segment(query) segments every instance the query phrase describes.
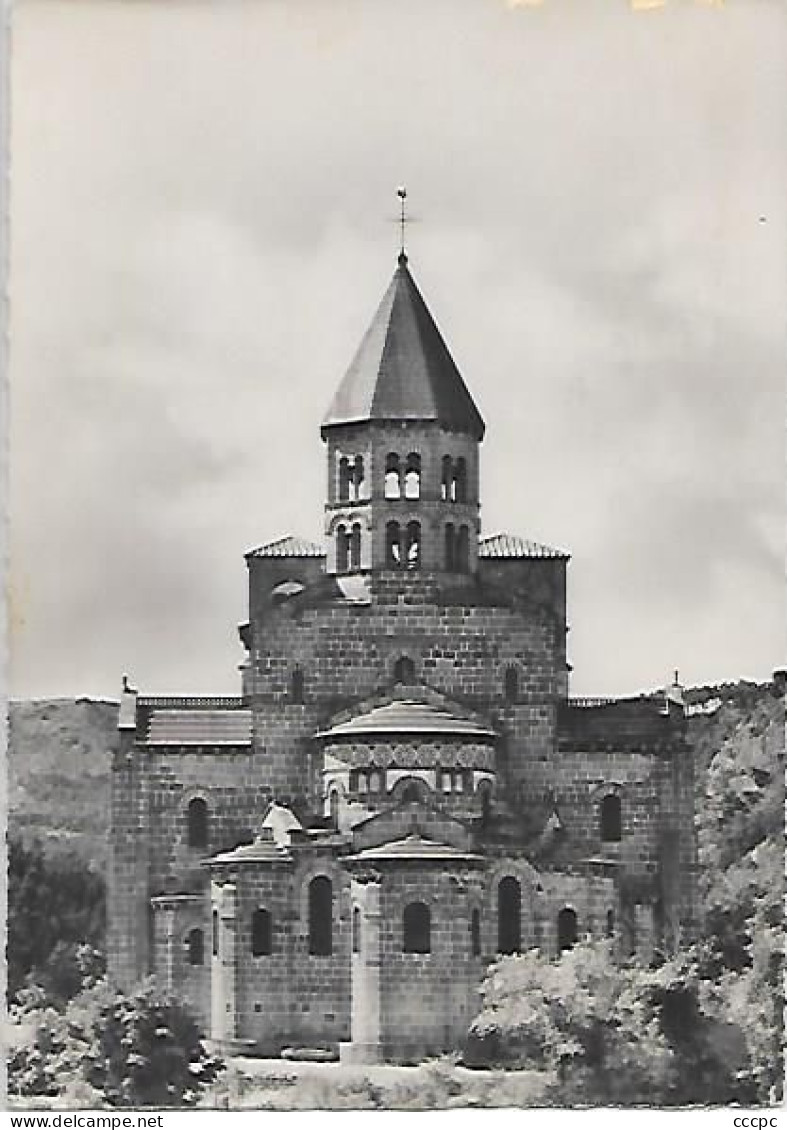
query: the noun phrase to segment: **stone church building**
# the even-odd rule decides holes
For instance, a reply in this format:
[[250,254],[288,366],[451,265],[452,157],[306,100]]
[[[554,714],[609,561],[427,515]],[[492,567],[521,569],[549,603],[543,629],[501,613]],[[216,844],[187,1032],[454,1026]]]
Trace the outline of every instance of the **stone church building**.
[[286,1047],[338,1048],[347,1061],[410,1060],[459,1046],[479,1006],[478,989],[490,960],[533,947],[553,955],[584,937],[611,937],[621,953],[671,950],[694,930],[693,772],[678,684],[660,698],[581,700],[568,698],[566,553],[517,535],[481,532],[479,454],[485,424],[412,277],[405,253],[321,425],[327,460],[324,543],[286,536],[248,552],[249,620],[238,628],[245,655],[238,697],[144,697],[124,683],[112,776],[108,963],[115,982],[127,987],[151,973],[189,1002],[208,1035],[222,1047],[276,1054]]

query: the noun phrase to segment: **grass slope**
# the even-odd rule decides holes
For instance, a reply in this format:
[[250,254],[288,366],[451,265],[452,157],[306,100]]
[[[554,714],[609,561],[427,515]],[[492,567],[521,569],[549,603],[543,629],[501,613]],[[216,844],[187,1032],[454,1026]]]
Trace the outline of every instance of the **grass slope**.
[[73,851],[87,863],[101,868],[105,865],[109,816],[109,776],[112,752],[117,742],[117,703],[84,699],[53,699],[10,702],[9,709],[8,782],[9,786],[9,833],[21,835],[25,842],[37,837],[49,852]]

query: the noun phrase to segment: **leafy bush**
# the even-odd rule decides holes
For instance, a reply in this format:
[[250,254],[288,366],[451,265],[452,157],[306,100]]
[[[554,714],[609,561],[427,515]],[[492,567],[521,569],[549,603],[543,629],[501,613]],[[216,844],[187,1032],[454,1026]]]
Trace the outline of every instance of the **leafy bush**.
[[223,1064],[207,1054],[200,1040],[198,1027],[183,1005],[150,983],[128,996],[113,992],[102,980],[81,992],[63,1011],[48,1006],[33,993],[13,1018],[30,1030],[32,1038],[12,1052],[8,1072],[10,1095],[56,1097],[64,1101],[69,1094],[92,1095],[91,1105],[118,1107],[162,1107],[195,1105],[202,1089],[215,1080]]
[[737,1033],[738,1058],[745,1057],[742,1036],[730,1025],[722,1031],[722,1023],[703,1008],[701,979],[696,963],[687,958],[673,960],[656,969],[614,962],[608,942],[583,942],[553,961],[534,951],[519,957],[504,958],[491,967],[482,989],[484,1009],[472,1024],[464,1061],[501,1066],[531,1067],[553,1075],[550,1100],[559,1105],[584,1104],[659,1105],[752,1101],[752,1089],[730,1053],[730,1038]]

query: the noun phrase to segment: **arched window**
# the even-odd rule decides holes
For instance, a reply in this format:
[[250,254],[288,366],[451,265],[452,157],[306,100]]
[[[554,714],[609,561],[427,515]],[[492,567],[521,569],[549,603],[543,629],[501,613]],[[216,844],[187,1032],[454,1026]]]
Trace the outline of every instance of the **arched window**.
[[415,521],[410,521],[406,528],[406,565],[408,569],[418,569],[420,566],[421,550],[421,527],[419,522]]
[[272,952],[272,918],[269,911],[261,907],[253,911],[251,922],[251,950],[252,956],[269,956]]
[[421,800],[421,789],[418,782],[414,780],[408,780],[401,791],[400,798],[402,803],[413,803]]
[[350,571],[359,571],[361,567],[361,525],[358,523],[354,523],[351,530],[349,542],[349,567]]
[[347,572],[349,565],[350,541],[350,537],[345,525],[341,524],[337,527],[336,536],[337,540],[336,549],[336,566],[337,572],[342,573]]
[[350,497],[350,486],[352,473],[349,459],[346,457],[342,457],[339,462],[338,496],[340,501],[347,501]]
[[364,481],[364,462],[363,457],[359,455],[355,458],[351,473],[351,496],[353,500],[360,500],[362,493]]
[[383,789],[383,776],[381,771],[377,770],[371,770],[368,775],[368,788],[370,793],[380,793]]
[[401,656],[396,661],[394,665],[394,680],[396,684],[411,685],[415,682],[415,665],[412,659],[407,656]]
[[453,500],[459,502],[465,502],[467,497],[467,480],[465,459],[461,457],[454,463],[451,495]]
[[613,939],[615,931],[615,916],[613,910],[608,910],[606,917],[606,936]]
[[216,958],[219,954],[219,918],[218,911],[214,909],[212,913],[212,955]]
[[330,818],[334,828],[338,827],[339,817],[339,794],[337,789],[331,789],[329,796],[329,806]]
[[387,499],[397,499],[401,497],[400,466],[399,457],[395,454],[391,453],[386,456],[384,490],[384,497]]
[[294,704],[302,704],[304,701],[304,692],[305,686],[304,673],[300,667],[296,667],[291,671],[290,682],[290,702]]
[[519,695],[519,676],[516,667],[511,666],[506,668],[504,676],[504,696],[507,703],[516,703]]
[[481,818],[484,823],[488,823],[491,816],[491,800],[492,786],[488,780],[482,780],[477,789],[481,804]]
[[445,567],[447,571],[453,571],[455,568],[455,532],[453,523],[449,523],[445,526],[444,535],[444,547]]
[[613,792],[603,797],[600,809],[600,830],[601,840],[605,842],[620,842],[622,830],[621,809],[621,801],[619,796]]
[[405,906],[403,916],[403,953],[431,953],[431,925],[429,908],[424,902],[414,902]]
[[325,956],[332,954],[332,882],[327,876],[317,876],[309,883],[308,898],[309,918],[308,922],[309,954]]
[[202,929],[195,927],[188,932],[186,939],[186,955],[188,964],[192,966],[202,966],[204,963],[204,934]]
[[479,956],[481,953],[481,928],[480,909],[474,908],[471,914],[471,951],[473,956]]
[[352,952],[357,954],[361,952],[361,914],[360,907],[353,907],[352,918]]
[[187,814],[187,825],[188,847],[202,849],[208,847],[209,829],[209,817],[207,804],[204,799],[198,797],[191,800],[188,805]]
[[385,558],[387,568],[397,568],[401,566],[402,562],[402,557],[401,536],[399,524],[395,521],[391,521],[386,524],[386,551]]
[[503,954],[511,954],[518,953],[521,948],[521,891],[519,882],[513,877],[505,876],[498,885],[498,951]]
[[576,943],[578,935],[577,916],[573,909],[566,907],[559,912],[557,925],[558,933],[558,948],[561,952],[570,948]]
[[460,572],[468,572],[469,568],[469,539],[467,526],[464,525],[459,528],[456,542],[456,569]]
[[421,469],[421,459],[418,454],[412,453],[407,458],[405,470],[404,495],[406,499],[418,499],[420,495]]
[[452,475],[452,461],[450,456],[444,456],[442,460],[441,483],[441,500],[448,501],[451,495]]

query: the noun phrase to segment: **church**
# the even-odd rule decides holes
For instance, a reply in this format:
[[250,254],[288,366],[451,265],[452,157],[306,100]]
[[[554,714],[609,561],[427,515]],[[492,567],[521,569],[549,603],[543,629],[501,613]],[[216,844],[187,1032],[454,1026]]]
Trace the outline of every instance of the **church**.
[[387,290],[321,424],[327,464],[324,539],[320,545],[293,533],[248,551],[248,620],[238,628],[244,652],[238,697],[154,697],[140,694],[124,680],[111,790],[108,953],[110,978],[125,989],[151,974],[188,1003],[208,1036],[222,1050],[278,1056],[284,1049],[323,1049],[349,1063],[409,1062],[460,1047],[479,1006],[478,990],[490,961],[534,947],[553,956],[585,937],[609,938],[619,954],[669,952],[696,933],[693,771],[678,680],[661,695],[615,700],[569,698],[565,552],[512,533],[481,532],[479,454],[485,423],[416,284],[403,249]]

